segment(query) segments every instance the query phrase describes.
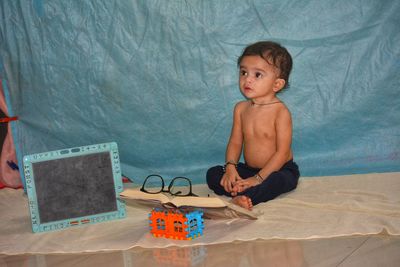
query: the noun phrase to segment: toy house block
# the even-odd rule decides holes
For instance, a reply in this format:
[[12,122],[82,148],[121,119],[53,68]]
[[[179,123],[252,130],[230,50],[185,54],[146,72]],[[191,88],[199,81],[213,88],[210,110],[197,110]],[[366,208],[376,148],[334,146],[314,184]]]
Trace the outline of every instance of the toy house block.
[[163,237],[181,240],[190,240],[198,237],[203,234],[204,225],[203,217],[203,212],[199,210],[196,210],[188,212],[184,212],[177,209],[165,209],[157,208],[153,209],[149,215],[149,220],[150,232],[156,237]]

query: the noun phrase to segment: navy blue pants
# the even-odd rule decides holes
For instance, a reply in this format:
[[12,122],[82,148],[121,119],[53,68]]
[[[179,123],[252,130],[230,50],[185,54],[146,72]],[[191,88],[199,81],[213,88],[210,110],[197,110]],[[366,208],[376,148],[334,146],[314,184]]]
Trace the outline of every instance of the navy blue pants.
[[[244,195],[250,198],[253,205],[271,200],[284,193],[294,190],[297,186],[298,180],[300,176],[298,165],[292,160],[290,160],[278,171],[271,173],[268,178],[258,185],[250,188],[238,194],[239,195]],[[208,187],[213,190],[216,194],[230,196],[232,195],[224,189],[220,184],[222,178],[224,173],[222,166],[214,166],[207,171],[207,176],[206,176]],[[260,169],[250,167],[243,163],[238,163],[237,170],[241,178],[246,179],[251,177],[258,173]]]

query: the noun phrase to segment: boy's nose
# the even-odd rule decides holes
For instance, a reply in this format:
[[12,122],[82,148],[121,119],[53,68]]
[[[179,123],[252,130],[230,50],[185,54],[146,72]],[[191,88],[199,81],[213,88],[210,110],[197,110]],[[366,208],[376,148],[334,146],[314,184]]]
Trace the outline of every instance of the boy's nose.
[[250,76],[247,76],[245,79],[246,83],[252,83],[254,80],[254,78]]

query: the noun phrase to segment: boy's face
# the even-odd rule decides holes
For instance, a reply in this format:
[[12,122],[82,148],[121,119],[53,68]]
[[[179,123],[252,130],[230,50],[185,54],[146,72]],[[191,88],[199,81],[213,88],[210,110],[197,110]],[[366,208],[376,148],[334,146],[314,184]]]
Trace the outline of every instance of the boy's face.
[[279,70],[260,56],[255,55],[253,56],[245,56],[240,63],[239,79],[239,83],[240,89],[243,95],[248,99],[257,100],[257,102],[265,103],[273,99],[278,91],[282,89],[285,84],[285,81],[279,77]]

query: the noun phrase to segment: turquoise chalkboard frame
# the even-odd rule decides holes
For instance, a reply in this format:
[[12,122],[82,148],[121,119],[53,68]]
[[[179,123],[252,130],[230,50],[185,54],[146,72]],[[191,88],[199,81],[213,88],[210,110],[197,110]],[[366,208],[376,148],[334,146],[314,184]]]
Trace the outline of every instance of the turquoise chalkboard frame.
[[[119,157],[118,146],[114,141],[109,143],[97,144],[53,151],[45,152],[36,154],[28,155],[23,158],[24,171],[26,182],[26,189],[28,197],[32,228],[33,232],[41,232],[59,230],[74,226],[86,224],[90,224],[112,220],[126,217],[125,202],[119,198],[120,191],[121,193],[123,189]],[[109,212],[102,213],[70,218],[65,218],[62,220],[41,222],[40,211],[46,208],[42,206],[39,209],[38,194],[35,184],[35,179],[39,179],[39,177],[35,177],[34,168],[35,163],[41,163],[54,160],[62,160],[74,157],[77,157],[90,155],[95,157],[100,153],[111,160],[111,164],[105,164],[112,167],[113,182],[115,193],[115,205],[116,209]],[[109,153],[109,157],[103,153],[105,152]],[[60,182],[64,177],[60,177]]]

